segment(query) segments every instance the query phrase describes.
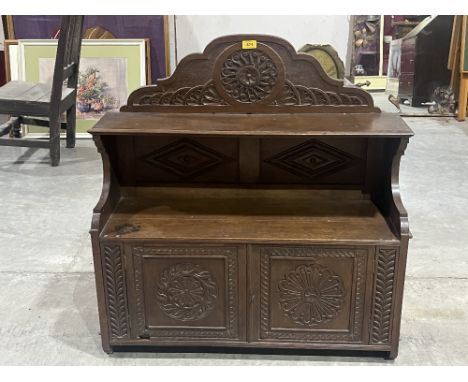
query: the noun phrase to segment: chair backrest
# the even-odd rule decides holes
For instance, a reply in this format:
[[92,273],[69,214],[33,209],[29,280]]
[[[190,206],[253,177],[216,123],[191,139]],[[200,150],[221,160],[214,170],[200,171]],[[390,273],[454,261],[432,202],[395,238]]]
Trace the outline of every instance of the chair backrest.
[[78,81],[81,44],[83,23],[84,16],[62,16],[61,26],[56,57],[53,79],[51,97],[51,107],[59,107],[62,94],[63,83],[67,80],[67,87],[76,89]]

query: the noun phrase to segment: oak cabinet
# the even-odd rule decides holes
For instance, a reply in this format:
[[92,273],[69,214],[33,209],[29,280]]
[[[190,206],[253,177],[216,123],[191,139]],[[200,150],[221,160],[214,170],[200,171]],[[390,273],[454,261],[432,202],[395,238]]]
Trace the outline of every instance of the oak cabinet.
[[[189,347],[360,350],[377,351],[390,358],[397,356],[407,248],[410,235],[406,212],[401,201],[398,183],[399,163],[412,132],[397,114],[381,114],[365,91],[328,78],[313,57],[297,54],[288,43],[273,36],[222,36],[210,44],[202,55],[193,55],[182,61],[173,77],[133,92],[120,113],[107,113],[91,131],[102,157],[104,172],[103,194],[94,210],[91,231],[103,349],[108,352],[149,347]],[[242,40],[256,40],[256,49],[242,49]]]

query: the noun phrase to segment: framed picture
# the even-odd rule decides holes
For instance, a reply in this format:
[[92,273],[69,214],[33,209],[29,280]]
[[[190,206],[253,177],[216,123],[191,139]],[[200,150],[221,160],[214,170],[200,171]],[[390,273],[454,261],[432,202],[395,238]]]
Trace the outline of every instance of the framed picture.
[[[8,39],[4,41],[5,69],[4,75],[5,75],[6,82],[19,79],[18,70],[19,72],[19,65],[18,40],[8,40]],[[152,81],[151,52],[151,47],[149,39],[145,39],[146,65],[146,85],[152,84],[151,79]]]
[[3,51],[4,49],[4,42],[6,38],[5,37],[5,32],[4,27],[3,18],[0,18],[0,51]]
[[14,32],[13,20],[13,16],[2,15],[1,17],[3,26],[4,34],[5,39],[14,39],[16,38]]
[[[117,110],[125,103],[130,93],[139,87],[147,84],[146,71],[146,64],[145,39],[100,39],[96,40],[83,40],[82,45],[80,64],[80,72],[77,93],[77,136],[81,135],[89,129],[108,111]],[[18,40],[19,70],[19,79],[32,82],[48,83],[52,81],[57,45],[57,40]],[[29,133],[43,133],[47,130],[32,125],[28,130]]]
[[0,18],[0,86],[2,86],[5,84],[6,80],[5,76],[6,72],[5,67],[5,49],[4,42],[6,38],[5,37],[4,20],[3,16],[1,17]]
[[5,52],[4,50],[5,60],[5,76],[6,82],[19,79],[19,65],[18,58],[19,60],[18,47],[18,40],[5,40],[4,42]]
[[[96,28],[101,28],[107,31],[113,36],[118,39],[148,39],[148,43],[151,47],[152,59],[150,63],[152,76],[151,83],[155,83],[158,78],[164,78],[170,74],[169,55],[169,35],[168,26],[169,21],[168,16],[158,15],[85,15],[83,29],[84,35],[89,30]],[[60,16],[56,15],[16,15],[9,16],[6,24],[12,32],[6,36],[9,39],[51,39],[55,37],[60,27]]]

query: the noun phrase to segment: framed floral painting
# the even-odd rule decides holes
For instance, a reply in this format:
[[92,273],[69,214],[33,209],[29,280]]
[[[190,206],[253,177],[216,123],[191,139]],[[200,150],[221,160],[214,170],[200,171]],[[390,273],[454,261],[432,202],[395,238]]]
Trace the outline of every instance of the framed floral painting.
[[[97,40],[83,40],[81,53],[79,78],[77,90],[77,136],[84,134],[108,111],[118,111],[120,107],[125,104],[128,96],[132,91],[147,84],[146,71],[146,46],[145,39],[99,39]],[[57,44],[57,40],[18,40],[19,66],[19,79],[32,82],[51,83],[53,74]],[[46,131],[42,128],[30,126],[28,133],[41,133]]]

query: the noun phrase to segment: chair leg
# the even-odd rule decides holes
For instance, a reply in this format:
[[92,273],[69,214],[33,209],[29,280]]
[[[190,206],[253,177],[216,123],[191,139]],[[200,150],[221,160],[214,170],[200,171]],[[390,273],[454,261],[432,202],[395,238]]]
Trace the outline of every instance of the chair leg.
[[73,148],[75,147],[76,135],[76,104],[74,104],[71,108],[67,110],[67,114],[66,119],[67,117],[66,139],[66,147],[69,148]]
[[10,119],[6,122],[4,124],[0,125],[0,137],[1,137],[8,134],[12,136],[15,129],[21,129],[21,121],[19,117],[10,117]]
[[60,131],[61,125],[60,116],[50,120],[50,148],[51,166],[58,166],[60,159]]
[[13,122],[13,126],[12,131],[11,133],[14,138],[21,138],[22,136],[21,121],[22,123],[21,117],[17,117]]

